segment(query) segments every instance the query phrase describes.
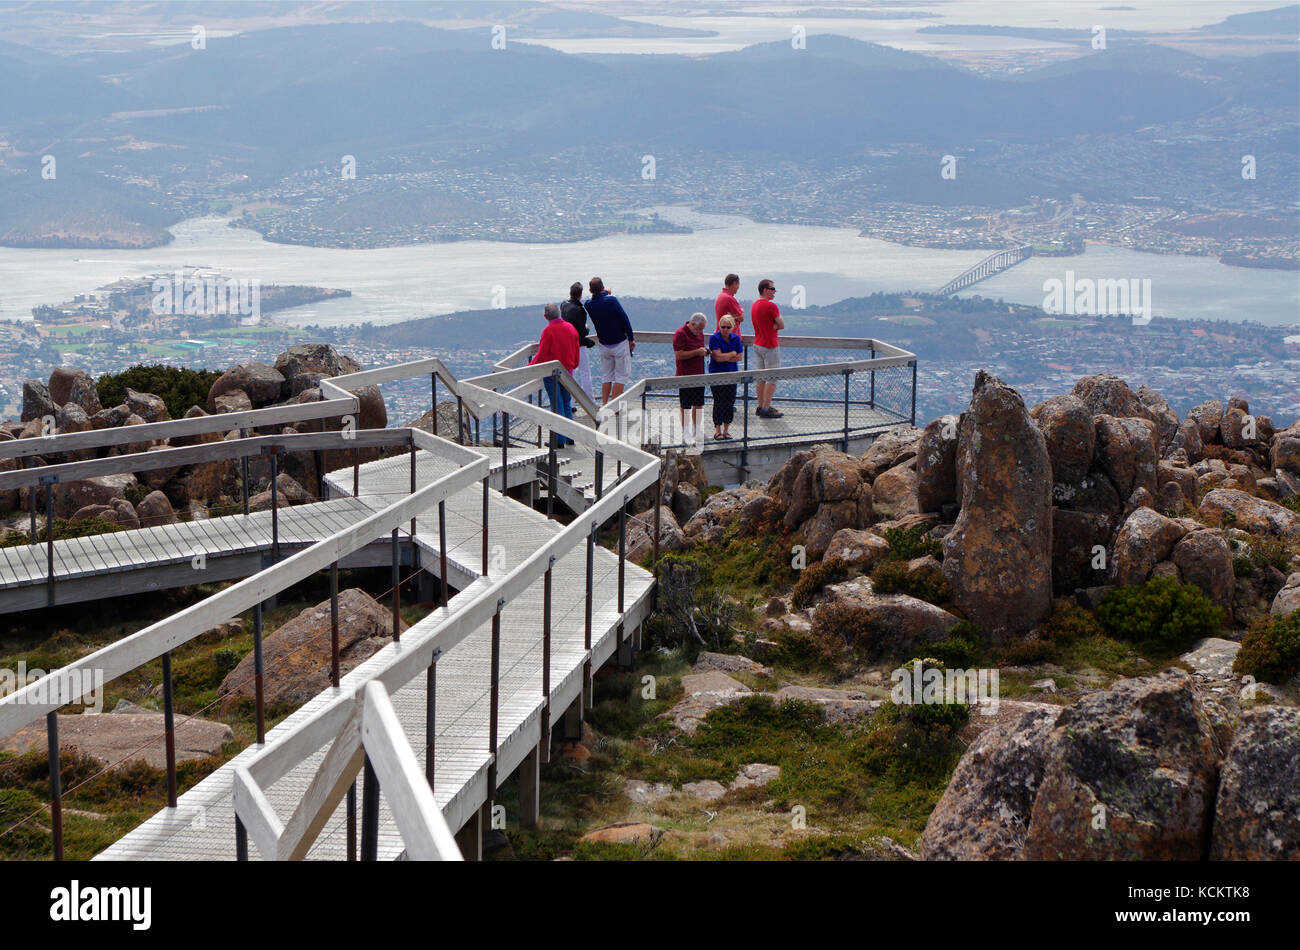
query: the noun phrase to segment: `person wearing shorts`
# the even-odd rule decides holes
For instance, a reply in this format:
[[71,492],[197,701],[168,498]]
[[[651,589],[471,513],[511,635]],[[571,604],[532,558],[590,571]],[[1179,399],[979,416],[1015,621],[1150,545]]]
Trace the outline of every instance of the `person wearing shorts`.
[[[705,357],[708,353],[704,333],[707,320],[704,314],[697,312],[692,315],[688,321],[674,333],[673,342],[677,376],[699,376],[705,374]],[[704,386],[679,388],[679,401],[684,443],[693,444],[699,441],[700,418],[704,401]],[[691,417],[689,428],[687,422],[688,409]]]
[[605,287],[601,278],[595,277],[589,281],[590,299],[584,304],[596,331],[602,376],[601,405],[621,394],[630,381],[631,369],[631,355],[635,348],[635,341],[629,318],[619,302]]
[[[777,333],[786,327],[774,300],[776,289],[772,280],[764,279],[758,283],[759,298],[751,306],[751,321],[754,327],[753,347],[756,369],[774,369],[780,367],[779,338]],[[771,406],[776,384],[770,381],[758,381],[755,386],[758,405],[755,414],[763,418],[780,418],[783,414]]]

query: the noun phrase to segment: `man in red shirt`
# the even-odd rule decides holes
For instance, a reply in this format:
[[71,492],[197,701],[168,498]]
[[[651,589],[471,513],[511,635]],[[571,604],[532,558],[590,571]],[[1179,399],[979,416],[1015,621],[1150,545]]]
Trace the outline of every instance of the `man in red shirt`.
[[727,275],[724,280],[724,288],[715,298],[715,331],[720,329],[720,322],[723,316],[730,315],[733,319],[733,331],[740,336],[744,315],[743,307],[735,297],[740,285],[740,277],[733,273]]
[[[751,318],[754,328],[753,348],[756,359],[756,369],[774,369],[780,367],[780,359],[778,331],[784,329],[785,325],[778,306],[774,300],[776,289],[772,280],[764,279],[757,284],[759,297],[751,306]],[[769,381],[756,382],[757,409],[755,415],[765,418],[780,418],[784,414],[771,407],[776,383]]]
[[[544,316],[547,321],[540,338],[537,352],[528,365],[557,361],[563,366],[565,372],[571,375],[579,362],[579,338],[576,328],[566,320],[560,318],[560,308],[554,303],[547,303],[544,307]],[[548,377],[543,380],[552,411],[569,419],[573,419],[572,394],[558,380]],[[561,447],[572,444],[574,440],[557,434],[557,445]]]

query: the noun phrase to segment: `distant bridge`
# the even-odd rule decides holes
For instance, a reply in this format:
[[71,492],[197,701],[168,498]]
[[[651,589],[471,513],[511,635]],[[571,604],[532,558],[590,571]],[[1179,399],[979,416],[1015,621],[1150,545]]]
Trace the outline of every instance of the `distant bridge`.
[[1026,244],[1014,248],[1003,250],[993,253],[946,284],[937,291],[937,295],[944,296],[952,294],[1009,268],[1031,256],[1033,252],[1033,245]]

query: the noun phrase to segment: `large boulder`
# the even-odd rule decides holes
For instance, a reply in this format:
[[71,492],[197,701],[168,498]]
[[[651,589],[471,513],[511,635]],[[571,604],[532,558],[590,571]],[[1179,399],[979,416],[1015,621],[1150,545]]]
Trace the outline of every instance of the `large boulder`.
[[206,408],[210,412],[217,412],[216,398],[233,390],[241,390],[246,394],[255,407],[262,407],[280,400],[285,381],[283,375],[274,368],[262,363],[253,362],[234,366],[213,383],[208,395]]
[[[628,558],[639,564],[646,564],[654,555],[654,509],[631,516],[627,521],[626,552]],[[681,528],[672,510],[660,505],[659,549],[661,554],[682,549],[687,543]]]
[[918,444],[915,466],[916,500],[915,510],[923,512],[940,511],[944,505],[955,503],[957,499],[956,468],[957,432],[960,420],[959,416],[944,416],[931,421],[925,428]]
[[871,498],[871,487],[867,483],[858,460],[846,454],[829,450],[814,450],[812,456],[805,461],[793,480],[783,522],[786,530],[793,530],[814,515],[821,504],[829,502],[858,501],[864,494]]
[[1272,445],[1270,461],[1272,469],[1280,469],[1296,475],[1300,475],[1300,422],[1296,422],[1286,429],[1275,433]]
[[1089,694],[1063,710],[1046,740],[1043,755],[1046,762],[1032,811],[1023,854],[1029,860],[1200,860],[1207,855],[1220,751],[1210,715],[1195,692],[1193,678],[1182,670],[1171,670],[1148,678],[1120,680],[1108,690]]
[[1071,393],[1081,400],[1093,416],[1104,414],[1119,417],[1147,416],[1146,408],[1125,381],[1109,373],[1082,376],[1075,384]]
[[[330,686],[331,664],[331,603],[327,600],[304,611],[275,630],[264,640],[265,705],[301,705]],[[340,674],[346,674],[391,641],[393,627],[392,613],[360,589],[352,588],[339,592]],[[254,658],[251,650],[225,678],[218,689],[223,711],[230,709],[237,701],[254,699]],[[398,629],[407,629],[403,622]]]
[[1205,448],[1196,420],[1187,417],[1179,426],[1174,437],[1164,451],[1165,457],[1170,457],[1179,452],[1183,453],[1187,462],[1194,463],[1203,457]]
[[1157,483],[1158,437],[1155,424],[1148,419],[1100,415],[1095,418],[1096,438],[1096,456],[1099,467],[1105,472],[1121,497],[1126,499],[1142,487],[1154,497],[1160,488]]
[[318,386],[320,378],[344,375],[360,372],[362,368],[355,360],[336,351],[329,343],[305,343],[291,346],[280,354],[275,361],[274,368],[283,378],[281,398],[289,398],[306,389]]
[[103,408],[99,399],[94,380],[87,371],[66,367],[57,367],[51,373],[48,389],[52,401],[61,406],[72,404],[79,406],[88,416],[92,416]]
[[867,573],[889,553],[890,545],[886,540],[869,530],[863,529],[845,528],[836,532],[832,537],[823,556],[825,560],[841,560],[862,570]]
[[897,520],[919,512],[918,503],[919,483],[915,460],[910,460],[881,473],[870,486],[871,496],[871,508],[875,517],[884,520]]
[[1227,542],[1219,533],[1208,530],[1196,530],[1187,534],[1173,546],[1171,559],[1178,569],[1182,581],[1200,588],[1212,601],[1224,607],[1226,614],[1230,618],[1235,591],[1235,580],[1232,554]]
[[1147,507],[1140,507],[1130,514],[1115,535],[1110,556],[1109,574],[1111,583],[1122,586],[1140,583],[1146,579],[1157,564],[1168,559],[1175,545],[1186,533],[1186,528],[1174,520],[1166,517]]
[[870,631],[871,644],[859,644],[868,660],[891,659],[905,659],[928,644],[946,638],[959,621],[957,617],[940,607],[904,594],[880,594],[874,590],[868,577],[857,577],[848,581],[828,586],[813,611],[814,629],[849,615],[865,623],[865,628]]
[[[165,714],[131,706],[129,712],[104,714],[58,715],[59,744],[62,749],[75,748],[79,754],[91,758],[108,770],[122,770],[139,761],[155,769],[165,769],[167,765],[165,734],[166,719]],[[177,716],[174,726],[174,751],[178,763],[216,755],[234,736],[233,730],[226,724],[189,716]],[[47,750],[47,728],[43,719],[0,741],[0,751],[19,753]]]
[[1143,384],[1135,393],[1139,401],[1146,409],[1146,415],[1157,425],[1162,452],[1169,448],[1178,431],[1180,422],[1177,414],[1160,394]]
[[147,423],[153,423],[165,421],[170,417],[163,399],[153,394],[143,393],[127,388],[124,402],[130,413],[139,416]]
[[1288,616],[1300,608],[1300,571],[1290,575],[1286,580],[1284,585],[1276,594],[1270,608],[1270,613],[1274,615]]
[[1269,705],[1245,711],[1223,762],[1215,810],[1211,858],[1222,860],[1300,860],[1300,708]]
[[1243,491],[1229,488],[1215,488],[1207,493],[1202,500],[1199,510],[1204,518],[1214,524],[1226,527],[1232,526],[1254,535],[1267,535],[1289,542],[1300,541],[1300,514],[1274,502],[1252,496]]
[[139,518],[140,525],[146,527],[176,523],[178,519],[170,502],[162,491],[155,490],[149,493],[136,508],[136,512]]
[[1010,860],[1022,858],[1034,802],[1044,774],[1046,742],[1062,710],[1056,707],[1044,707],[1021,713],[1017,720],[983,731],[960,760],[943,795],[926,824],[921,841],[921,856],[928,860]]
[[88,478],[76,481],[56,483],[53,487],[53,495],[55,514],[61,517],[70,517],[76,512],[90,505],[111,505],[115,499],[125,500],[127,491],[138,483],[133,474],[114,474]]
[[1026,410],[1018,392],[982,370],[976,376],[971,404],[959,427],[957,470],[960,513],[952,530],[945,536],[943,574],[954,590],[958,606],[995,641],[1028,631],[1049,612],[1051,600],[1052,525],[1052,471],[1044,437]]
[[1065,484],[1078,483],[1086,477],[1091,465],[1095,449],[1096,435],[1093,414],[1082,400],[1074,395],[1053,396],[1032,408],[1031,414],[1045,438],[1055,482]]
[[1212,399],[1199,404],[1188,412],[1186,418],[1194,423],[1198,430],[1200,440],[1203,445],[1221,443],[1221,436],[1220,427],[1224,409],[1223,401],[1216,399]]
[[916,456],[923,430],[914,426],[909,426],[889,430],[876,437],[861,460],[868,479],[874,479],[881,473],[902,463]]
[[715,544],[721,542],[732,524],[742,519],[737,525],[738,531],[748,518],[755,518],[771,501],[768,495],[756,489],[738,488],[715,493],[682,527],[683,534],[689,541],[707,544]]
[[73,381],[79,377],[90,378],[88,373],[84,370],[60,366],[52,370],[47,387],[47,392],[54,403],[61,406],[69,402]]
[[23,382],[21,420],[23,422],[38,421],[47,416],[53,416],[57,408],[46,385],[41,380],[29,379]]

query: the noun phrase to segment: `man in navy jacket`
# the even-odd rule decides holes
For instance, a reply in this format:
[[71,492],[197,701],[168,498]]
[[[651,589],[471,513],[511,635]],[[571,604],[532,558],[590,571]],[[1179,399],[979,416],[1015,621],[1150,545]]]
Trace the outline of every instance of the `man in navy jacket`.
[[621,394],[630,380],[630,365],[631,355],[635,347],[635,340],[630,320],[616,297],[606,290],[601,278],[595,277],[588,282],[591,297],[584,305],[595,327],[601,364],[602,382],[602,405]]

